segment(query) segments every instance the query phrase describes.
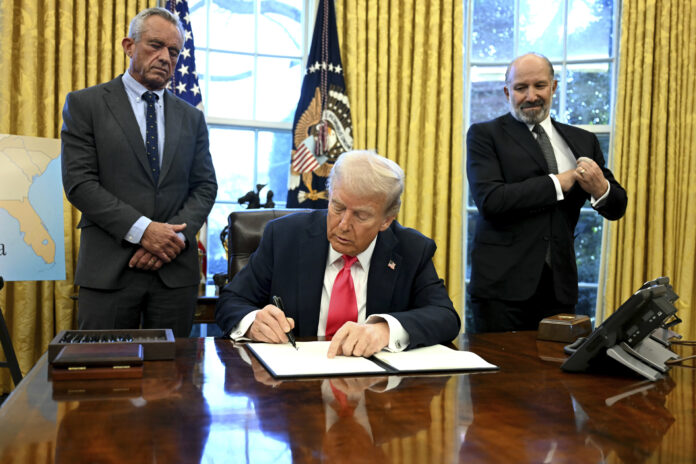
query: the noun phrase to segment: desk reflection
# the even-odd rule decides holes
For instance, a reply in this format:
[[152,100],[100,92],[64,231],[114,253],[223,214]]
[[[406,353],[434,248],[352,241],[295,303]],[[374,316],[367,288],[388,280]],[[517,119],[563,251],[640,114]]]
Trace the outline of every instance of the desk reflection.
[[55,463],[71,463],[83,462],[108,463],[182,462],[191,463],[200,463],[203,447],[206,443],[210,420],[208,409],[200,390],[190,378],[185,378],[185,373],[191,373],[191,369],[172,362],[161,362],[154,364],[146,364],[144,378],[120,382],[110,381],[108,391],[90,389],[98,386],[100,382],[88,381],[72,383],[54,382],[53,400],[64,401],[65,413],[59,423],[56,439]]
[[[674,381],[669,377],[656,382],[642,381],[623,389],[610,389],[606,391],[607,397],[604,404],[594,401],[590,395],[571,386],[566,385],[573,401],[577,430],[586,435],[586,445],[595,447],[603,458],[614,453],[620,458],[621,462],[632,463],[639,463],[647,461],[661,444],[664,436],[676,420],[665,406],[667,396],[675,386]],[[620,417],[632,425],[618,427],[616,417]],[[640,442],[640,447],[634,444]]]
[[[247,368],[254,374],[247,376],[239,375],[239,369],[225,362],[225,392],[229,394],[244,394],[252,401],[261,431],[275,440],[286,443],[291,452],[293,462],[340,462],[382,463],[387,460],[383,446],[395,438],[409,437],[431,426],[431,404],[434,398],[439,398],[451,376],[423,377],[367,377],[280,381],[274,378],[244,349],[240,349],[239,355],[249,363]],[[225,353],[219,353],[222,360]]]

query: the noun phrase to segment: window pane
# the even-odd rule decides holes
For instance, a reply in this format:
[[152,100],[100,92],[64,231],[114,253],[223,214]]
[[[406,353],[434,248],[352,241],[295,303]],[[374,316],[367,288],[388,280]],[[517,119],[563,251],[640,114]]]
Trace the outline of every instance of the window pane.
[[597,286],[589,286],[587,287],[580,287],[579,290],[578,302],[574,313],[580,315],[588,315],[592,319],[594,319],[597,299]]
[[[207,32],[207,20],[206,15],[205,0],[192,0],[188,2],[189,11],[189,15],[191,22],[191,27],[193,34],[196,48],[206,47],[207,43],[206,30]],[[198,55],[196,55],[196,59],[197,67],[200,66],[198,60]]]
[[253,113],[254,77],[253,72],[254,58],[250,56],[227,53],[218,53],[212,52],[210,56],[209,68],[210,74],[210,95],[207,99],[208,103],[207,112],[209,116],[236,119],[253,119]]
[[253,53],[255,44],[254,39],[255,24],[254,17],[254,10],[256,1],[223,2],[211,1],[209,18],[210,42],[209,46],[214,49]]
[[568,124],[610,124],[610,90],[610,78],[611,66],[607,63],[595,63],[593,64],[569,65],[567,76],[567,105],[566,116]]
[[597,136],[600,146],[605,158],[605,161],[607,161],[609,156],[609,152],[610,134],[608,133],[596,133],[595,135]]
[[564,33],[563,22],[563,2],[558,0],[520,0],[519,29],[519,54],[532,51],[541,53],[552,60],[561,59],[563,55],[563,37]]
[[[258,138],[259,147],[258,148],[259,158],[258,175],[259,183],[267,184],[269,189],[274,192],[273,200],[278,206],[278,202],[286,202],[287,198],[287,183],[289,171],[289,163],[292,146],[292,135],[290,131],[277,132],[275,131],[260,131]],[[262,204],[266,201],[265,193],[261,200]]]
[[258,62],[256,119],[267,121],[292,122],[299,98],[303,76],[301,63],[300,59],[270,58],[259,57]]
[[207,83],[208,85],[207,79],[205,79],[206,67],[206,63],[207,53],[203,50],[199,49],[197,45],[195,53],[196,74],[197,73],[202,96],[204,105],[205,107],[207,104],[208,88]]
[[272,2],[266,1],[261,2],[261,14],[259,21],[258,52],[267,54],[280,55],[300,56],[302,49],[302,16],[303,0],[277,0]]
[[227,256],[220,239],[220,234],[227,225],[227,219],[230,212],[240,209],[238,205],[234,204],[216,203],[208,217],[208,232],[206,253],[208,266],[207,271],[209,282],[215,273],[227,273]]
[[253,130],[230,129],[217,126],[210,128],[210,148],[217,177],[218,186],[217,201],[222,202],[226,201],[235,202],[248,191],[253,189],[255,166],[254,153],[255,135]]
[[466,260],[467,264],[465,272],[465,279],[468,283],[471,277],[471,253],[473,245],[473,241],[475,233],[476,223],[477,219],[479,215],[478,210],[473,211],[469,211],[467,214],[467,246],[466,250],[467,258]]
[[495,66],[471,66],[470,71],[471,81],[470,122],[473,123],[485,121],[492,119],[501,115],[508,111],[508,104],[503,90],[505,67]]
[[514,2],[509,0],[474,0],[472,33],[471,38],[471,61],[478,62],[510,61],[514,56],[514,42],[513,38],[514,28]]
[[607,58],[612,56],[613,30],[613,0],[569,0],[568,30],[568,59],[586,59]]
[[579,282],[587,282],[592,283],[598,281],[603,223],[603,218],[591,208],[587,203],[581,214],[575,231],[576,235],[575,244],[576,261],[578,269],[578,276]]

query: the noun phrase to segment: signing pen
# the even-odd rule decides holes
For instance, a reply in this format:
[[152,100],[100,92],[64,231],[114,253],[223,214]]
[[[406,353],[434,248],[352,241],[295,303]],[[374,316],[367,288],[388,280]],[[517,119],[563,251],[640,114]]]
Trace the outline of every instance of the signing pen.
[[[273,303],[274,305],[284,312],[284,309],[282,301],[280,297],[275,295],[272,297]],[[291,328],[291,330],[286,333],[287,336],[290,342],[295,349],[298,350],[296,343],[296,341]]]

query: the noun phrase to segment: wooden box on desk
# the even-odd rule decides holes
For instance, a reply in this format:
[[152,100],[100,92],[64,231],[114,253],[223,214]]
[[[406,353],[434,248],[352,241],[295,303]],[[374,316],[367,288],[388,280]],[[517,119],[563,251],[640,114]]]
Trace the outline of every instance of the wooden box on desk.
[[143,374],[143,347],[139,344],[97,343],[86,343],[84,344],[69,344],[63,347],[52,362],[50,371],[52,380],[71,380],[120,379],[141,378]]
[[571,343],[579,337],[589,335],[592,331],[590,318],[586,315],[564,314],[558,314],[553,316],[542,319],[539,325],[537,339],[542,340]]
[[136,329],[132,330],[119,329],[115,330],[71,330],[59,332],[49,344],[48,351],[48,362],[52,363],[55,358],[64,346],[71,344],[137,344],[142,345],[144,360],[169,360],[175,358],[175,346],[173,333],[171,329]]

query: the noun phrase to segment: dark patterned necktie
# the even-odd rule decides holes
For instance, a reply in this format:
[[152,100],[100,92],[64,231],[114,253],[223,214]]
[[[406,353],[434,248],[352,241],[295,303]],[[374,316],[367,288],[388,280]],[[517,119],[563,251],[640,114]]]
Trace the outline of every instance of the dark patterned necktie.
[[533,127],[533,132],[537,134],[536,140],[539,144],[548,167],[549,173],[554,174],[558,173],[558,168],[557,163],[552,145],[548,136],[543,128],[538,124]]
[[156,103],[159,98],[157,94],[148,91],[142,95],[142,99],[147,103],[145,144],[148,161],[150,165],[155,182],[157,185],[160,171],[158,147],[158,132],[157,128]]

